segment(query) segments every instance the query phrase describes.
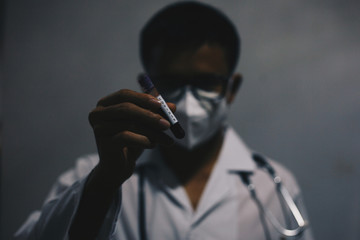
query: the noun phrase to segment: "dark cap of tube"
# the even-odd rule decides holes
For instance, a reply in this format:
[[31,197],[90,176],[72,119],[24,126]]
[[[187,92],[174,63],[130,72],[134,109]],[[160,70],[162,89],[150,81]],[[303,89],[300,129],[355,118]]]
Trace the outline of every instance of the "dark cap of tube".
[[154,88],[154,85],[151,80],[147,75],[141,75],[140,77],[139,75],[138,81],[144,92],[148,93],[149,92]]
[[178,121],[177,123],[176,123],[170,127],[170,129],[176,138],[181,139],[185,137],[185,132],[184,130],[179,123]]

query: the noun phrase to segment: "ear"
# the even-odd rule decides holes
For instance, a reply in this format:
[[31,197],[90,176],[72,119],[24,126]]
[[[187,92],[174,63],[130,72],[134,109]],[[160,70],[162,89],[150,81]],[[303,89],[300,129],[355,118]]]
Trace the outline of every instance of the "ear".
[[235,73],[231,78],[229,82],[228,91],[226,95],[226,100],[228,104],[231,104],[235,98],[236,94],[240,88],[242,84],[243,78],[241,74],[239,73]]

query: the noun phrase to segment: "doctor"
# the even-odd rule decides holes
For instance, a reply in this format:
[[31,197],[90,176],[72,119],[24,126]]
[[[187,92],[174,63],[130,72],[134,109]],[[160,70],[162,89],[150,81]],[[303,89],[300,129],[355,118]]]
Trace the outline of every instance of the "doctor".
[[[143,28],[140,41],[142,62],[145,70],[165,99],[173,103],[167,103],[179,120],[186,132],[185,139],[174,139],[168,130],[171,125],[160,112],[160,103],[151,95],[123,89],[99,100],[96,107],[88,116],[93,129],[99,154],[85,156],[77,161],[76,167],[61,175],[50,193],[41,211],[34,212],[16,234],[17,239],[208,239],[283,239],[262,214],[238,174],[249,173],[264,207],[270,210],[282,224],[291,226],[294,221],[286,216],[278,199],[273,183],[267,174],[256,166],[251,152],[227,122],[229,108],[242,81],[241,74],[234,73],[240,50],[240,40],[234,27],[227,17],[212,7],[198,2],[180,2],[162,9]],[[272,165],[283,180],[291,196],[304,212],[299,188],[291,173],[271,160]],[[300,239],[312,239],[310,231],[306,229]]]

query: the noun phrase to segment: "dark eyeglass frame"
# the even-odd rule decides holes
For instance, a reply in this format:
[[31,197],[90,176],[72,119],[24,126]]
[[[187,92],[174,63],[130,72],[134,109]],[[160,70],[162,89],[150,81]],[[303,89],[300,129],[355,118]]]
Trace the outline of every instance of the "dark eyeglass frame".
[[[201,99],[203,98],[211,100],[216,100],[221,99],[225,95],[227,87],[230,77],[222,75],[202,73],[203,74],[185,75],[178,74],[176,75],[157,75],[150,76],[159,92],[165,97],[171,95],[177,91],[179,91],[175,98],[180,97],[183,93],[182,89],[185,89],[186,86],[189,86],[195,96]],[[205,96],[198,93],[202,91],[209,93],[215,93],[217,96]],[[217,92],[216,88],[222,88]]]

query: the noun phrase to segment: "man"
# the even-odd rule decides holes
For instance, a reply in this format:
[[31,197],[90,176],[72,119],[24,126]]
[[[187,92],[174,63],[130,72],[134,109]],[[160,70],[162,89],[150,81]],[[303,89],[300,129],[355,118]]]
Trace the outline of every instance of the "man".
[[[155,15],[141,31],[141,59],[146,72],[165,99],[174,103],[167,103],[176,114],[186,133],[184,140],[173,139],[172,134],[164,131],[170,128],[170,122],[161,114],[159,101],[151,95],[128,90],[121,90],[101,99],[94,110],[89,114],[89,121],[94,131],[99,155],[90,155],[79,160],[75,168],[63,174],[51,192],[41,212],[35,212],[15,235],[20,239],[212,239],[279,239],[280,235],[263,215],[262,206],[272,211],[282,224],[294,222],[286,218],[291,213],[285,208],[285,219],[273,183],[266,173],[257,168],[252,153],[226,122],[228,110],[242,81],[241,75],[233,72],[237,63],[240,47],[240,40],[233,25],[221,12],[207,5],[191,2],[181,2],[167,7]],[[300,191],[291,174],[277,163],[270,162],[282,177],[292,196],[301,208]],[[245,185],[250,175],[262,204],[258,205],[256,200],[252,198]],[[301,237],[311,240],[311,234],[306,230]]]

